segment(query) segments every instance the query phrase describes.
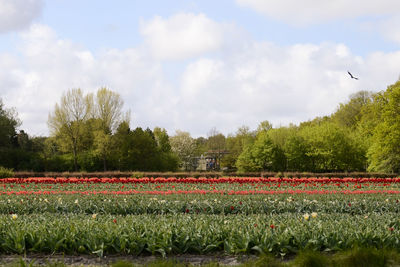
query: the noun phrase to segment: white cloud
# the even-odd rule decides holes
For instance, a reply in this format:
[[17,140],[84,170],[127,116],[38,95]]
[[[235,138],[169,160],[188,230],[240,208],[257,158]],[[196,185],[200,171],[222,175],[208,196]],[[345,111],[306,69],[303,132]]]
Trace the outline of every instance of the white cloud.
[[[193,136],[204,135],[214,126],[225,134],[236,131],[238,127],[244,124],[254,128],[263,120],[269,120],[276,126],[282,124],[295,123],[333,112],[340,102],[345,101],[351,93],[361,90],[382,90],[398,78],[400,70],[400,51],[391,53],[376,52],[364,57],[355,56],[346,45],[333,43],[311,44],[299,44],[288,46],[279,46],[273,43],[252,41],[243,41],[232,50],[228,49],[194,58],[187,63],[178,62],[177,65],[183,65],[182,69],[177,68],[176,81],[167,76],[166,65],[156,60],[142,47],[126,49],[110,49],[94,52],[71,41],[60,38],[52,29],[46,26],[35,24],[27,31],[20,34],[21,38],[18,55],[0,54],[0,94],[7,107],[15,106],[23,122],[22,128],[31,134],[49,134],[46,123],[48,114],[66,89],[79,87],[88,92],[93,92],[103,85],[121,94],[125,102],[125,107],[132,110],[133,118],[132,126],[152,127],[157,126],[164,127],[172,134],[178,129],[191,132]],[[347,69],[361,79],[357,81],[349,78]]]
[[379,1],[371,0],[354,0],[350,1],[346,0],[332,0],[328,1],[314,0],[305,0],[301,1],[293,0],[236,0],[237,3],[242,6],[251,8],[269,17],[295,25],[305,25],[312,24],[340,19],[350,19],[365,16],[375,16],[397,14],[400,9],[400,1],[396,0],[383,0]]
[[153,55],[156,59],[167,60],[171,60],[191,58],[208,52],[212,52],[220,49],[229,38],[227,35],[233,36],[233,26],[228,24],[218,23],[212,20],[203,14],[180,13],[165,19],[158,15],[149,21],[141,21],[140,31],[145,40],[145,45],[149,47]]
[[40,16],[43,6],[43,0],[0,0],[0,33],[6,32],[10,31],[23,29],[31,24],[33,20]]
[[130,49],[122,50],[112,49],[94,53],[70,41],[60,39],[52,29],[43,25],[33,25],[30,29],[22,34],[22,42],[19,48],[20,56],[0,55],[0,67],[4,70],[0,74],[0,93],[6,105],[16,107],[23,122],[22,128],[27,130],[31,135],[48,134],[47,123],[48,113],[53,110],[55,103],[59,101],[63,92],[72,88],[81,88],[87,92],[93,92],[99,88],[105,86],[121,94],[125,102],[125,107],[131,109],[134,116],[133,125],[146,125],[154,120],[155,113],[153,109],[166,116],[170,115],[172,109],[167,105],[157,105],[164,100],[173,105],[173,99],[167,96],[174,94],[169,93],[168,82],[164,81],[160,65],[145,58],[143,53],[137,49]]
[[[400,67],[400,52],[391,54],[372,54],[364,59],[351,54],[348,48],[342,44],[322,44],[318,45],[304,44],[282,47],[269,43],[254,42],[246,49],[225,59],[200,59],[188,66],[182,77],[181,86],[181,94],[182,98],[179,106],[181,115],[180,128],[188,129],[195,133],[206,133],[211,127],[215,126],[224,133],[234,132],[236,128],[244,124],[254,128],[263,120],[269,120],[276,126],[296,123],[334,112],[339,103],[346,101],[349,95],[360,90],[371,90],[375,91],[385,89],[388,84],[397,78]],[[360,81],[352,80],[347,73],[348,69],[360,77]]]

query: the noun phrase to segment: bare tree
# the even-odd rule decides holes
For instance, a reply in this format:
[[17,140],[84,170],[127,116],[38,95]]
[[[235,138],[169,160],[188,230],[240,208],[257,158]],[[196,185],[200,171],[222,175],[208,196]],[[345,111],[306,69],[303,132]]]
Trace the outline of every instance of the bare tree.
[[118,126],[123,120],[123,112],[122,114],[123,101],[119,94],[110,90],[106,88],[102,88],[97,91],[96,98],[95,106],[93,110],[95,114],[94,113],[94,117],[100,119],[102,127],[102,130],[106,133],[111,133],[115,131]]
[[91,113],[93,103],[91,95],[84,96],[81,89],[71,89],[62,95],[60,104],[56,104],[53,113],[49,114],[48,120],[48,124],[52,136],[57,136],[61,147],[68,151],[73,153],[75,172],[78,168],[77,163],[77,154],[84,132],[84,125]]
[[95,151],[99,154],[103,161],[103,166],[105,172],[107,169],[107,159],[110,155],[113,146],[112,141],[111,134],[114,133],[122,121],[127,121],[130,113],[123,114],[122,109],[123,105],[123,101],[119,94],[110,90],[106,88],[100,88],[96,94],[95,102],[93,112],[93,116],[99,121],[100,125],[99,129],[96,130],[94,134],[95,136],[94,142],[95,146]]

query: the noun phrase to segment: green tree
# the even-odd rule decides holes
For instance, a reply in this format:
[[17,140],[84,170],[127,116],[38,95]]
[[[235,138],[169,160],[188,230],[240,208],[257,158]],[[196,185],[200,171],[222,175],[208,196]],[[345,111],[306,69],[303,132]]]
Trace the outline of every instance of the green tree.
[[287,161],[287,170],[292,171],[309,171],[313,170],[312,160],[308,154],[310,150],[308,143],[306,142],[304,138],[296,133],[288,138],[285,144],[284,150]]
[[351,136],[348,131],[331,122],[323,122],[323,123],[311,125],[304,127],[302,127],[299,134],[305,140],[307,144],[306,146],[308,150],[306,154],[311,161],[312,166],[311,170],[319,172],[324,171],[339,171],[362,170],[364,166],[365,156],[360,145]]
[[48,125],[50,129],[51,135],[55,137],[61,148],[65,151],[73,153],[74,170],[77,171],[78,167],[77,160],[79,151],[82,145],[82,138],[84,134],[84,124],[90,117],[93,105],[91,95],[84,96],[81,89],[71,89],[62,95],[60,104],[56,104],[53,112],[49,114]]
[[171,152],[171,146],[169,141],[169,137],[166,130],[158,127],[155,127],[153,131],[157,145],[159,148],[160,152],[167,152],[165,153]]
[[192,165],[195,154],[196,148],[195,140],[190,136],[190,133],[178,130],[177,130],[175,135],[170,138],[170,142],[172,150],[178,157],[180,161],[181,165],[184,170],[190,170],[192,169]]
[[146,130],[144,131],[139,127],[131,132],[131,146],[129,150],[128,158],[130,159],[131,163],[130,162],[132,170],[147,171],[153,171],[157,170],[157,158],[158,154],[157,148],[157,144],[151,131],[152,130]]
[[274,144],[267,131],[260,131],[257,136],[255,142],[250,146],[245,148],[241,155],[239,157],[236,165],[239,172],[254,171],[283,171],[285,167],[285,156],[283,151],[278,145]]
[[257,133],[264,131],[268,131],[272,129],[272,125],[268,120],[264,120],[266,121],[263,121],[259,124],[257,129]]
[[178,166],[179,160],[178,156],[172,152],[172,149],[170,143],[169,137],[167,131],[158,127],[155,127],[153,131],[154,136],[156,141],[158,150],[157,157],[158,158],[157,162],[157,166],[159,171],[174,171],[176,170]]
[[15,145],[15,139],[17,134],[16,129],[17,131],[17,127],[19,127],[21,123],[17,116],[15,109],[9,109],[5,108],[1,98],[0,99],[0,148],[11,147],[14,143]]
[[252,146],[247,146],[238,157],[235,165],[236,165],[237,170],[239,173],[248,172],[252,172],[259,171],[260,169],[256,162],[252,152]]
[[107,169],[107,161],[111,155],[114,146],[112,140],[112,134],[117,128],[123,120],[129,121],[129,112],[125,116],[122,111],[123,101],[119,94],[111,91],[106,88],[102,88],[97,91],[95,99],[93,111],[94,111],[93,117],[98,120],[98,125],[94,133],[94,152],[102,159],[103,163],[103,170],[106,171]]
[[[250,131],[249,127],[245,126],[241,126],[243,127],[239,127],[235,134],[236,135],[229,135],[226,139],[226,148],[229,153],[222,158],[221,162],[221,166],[228,168],[230,170],[236,170],[236,163],[239,157],[246,147],[251,146],[254,142],[256,136],[255,132]],[[241,169],[250,169],[242,166]],[[239,164],[245,164],[243,162]]]
[[383,94],[379,94],[375,99],[376,102],[375,107],[381,107],[380,111],[374,114],[378,113],[379,121],[374,129],[372,138],[370,139],[373,141],[368,151],[369,171],[398,172],[400,171],[400,118],[400,80],[393,85],[388,87],[388,89]]
[[340,126],[349,128],[354,129],[356,128],[362,116],[362,111],[363,107],[367,105],[371,101],[373,96],[372,92],[364,91],[360,91],[351,95],[349,100],[346,104],[341,103],[338,108],[336,112],[332,115],[332,119],[340,125]]
[[114,153],[117,159],[116,165],[118,170],[133,170],[131,169],[130,168],[130,151],[132,150],[133,144],[132,138],[131,135],[131,130],[127,121],[124,121],[118,126],[116,132],[113,136],[114,142],[116,149]]

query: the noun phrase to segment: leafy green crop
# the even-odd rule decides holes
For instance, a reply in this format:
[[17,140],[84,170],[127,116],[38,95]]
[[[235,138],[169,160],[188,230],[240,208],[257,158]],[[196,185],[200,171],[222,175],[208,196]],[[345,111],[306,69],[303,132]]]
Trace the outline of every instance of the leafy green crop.
[[7,254],[41,253],[94,254],[101,256],[108,254],[131,254],[135,255],[148,254],[171,254],[194,253],[202,254],[216,252],[223,252],[228,254],[255,253],[271,253],[275,255],[293,254],[302,249],[321,251],[338,251],[354,247],[397,248],[400,240],[400,221],[394,213],[372,214],[367,217],[360,215],[338,214],[320,214],[315,218],[304,219],[302,215],[287,213],[276,215],[168,215],[128,215],[124,216],[104,215],[95,216],[82,214],[58,214],[44,213],[42,214],[20,215],[15,219],[10,215],[0,215],[0,253]]

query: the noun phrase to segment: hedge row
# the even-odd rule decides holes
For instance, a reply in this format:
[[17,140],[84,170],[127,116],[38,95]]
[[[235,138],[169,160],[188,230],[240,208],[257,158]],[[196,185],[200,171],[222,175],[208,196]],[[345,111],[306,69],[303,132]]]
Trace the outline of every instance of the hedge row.
[[315,173],[293,172],[262,172],[240,173],[231,172],[227,173],[219,172],[117,172],[112,172],[14,172],[14,178],[43,177],[82,177],[86,178],[97,177],[114,177],[118,178],[125,177],[134,177],[138,178],[145,177],[175,177],[179,178],[190,177],[199,178],[197,177],[216,178],[224,176],[235,177],[333,177],[340,178],[351,177],[358,178],[363,177],[368,178],[372,177],[389,178],[398,177],[398,174],[390,173],[374,173],[362,172],[340,173]]

